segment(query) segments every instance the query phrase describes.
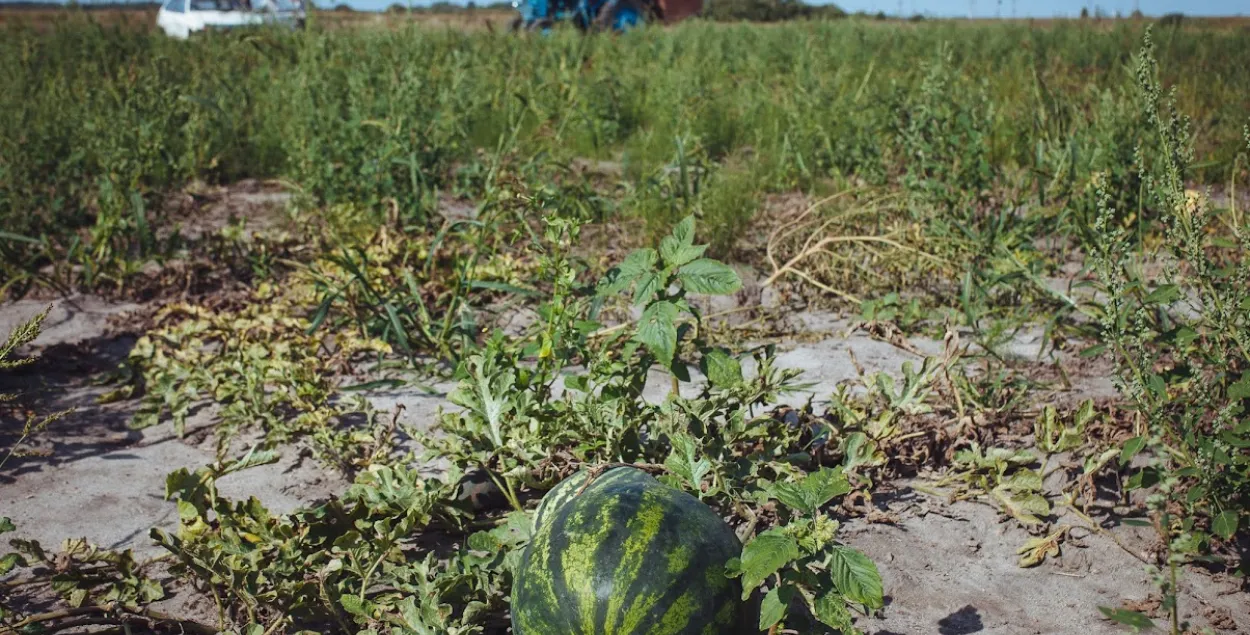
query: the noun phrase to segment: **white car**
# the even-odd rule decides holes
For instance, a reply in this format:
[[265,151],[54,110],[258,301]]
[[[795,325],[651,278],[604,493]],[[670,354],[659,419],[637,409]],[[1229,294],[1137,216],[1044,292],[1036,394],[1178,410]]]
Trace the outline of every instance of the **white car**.
[[166,0],[158,11],[157,26],[169,36],[180,39],[187,39],[192,33],[222,29],[269,24],[279,24],[297,28],[302,27],[305,16],[302,3],[291,0],[186,0]]

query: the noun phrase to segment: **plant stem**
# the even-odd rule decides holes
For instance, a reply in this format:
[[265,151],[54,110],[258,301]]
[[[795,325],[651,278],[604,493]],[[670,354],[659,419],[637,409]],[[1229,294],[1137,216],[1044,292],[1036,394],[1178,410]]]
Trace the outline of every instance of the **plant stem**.
[[1179,622],[1179,610],[1178,575],[1177,566],[1169,553],[1170,586],[1169,593],[1171,601],[1170,612],[1172,635],[1182,635]]

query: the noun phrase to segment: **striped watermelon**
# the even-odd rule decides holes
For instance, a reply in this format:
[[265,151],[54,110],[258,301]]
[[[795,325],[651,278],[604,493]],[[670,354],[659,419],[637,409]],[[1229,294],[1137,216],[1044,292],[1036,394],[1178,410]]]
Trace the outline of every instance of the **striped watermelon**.
[[523,554],[513,589],[512,608],[513,632],[518,635],[726,635],[758,633],[758,609],[754,603],[741,601],[741,584],[724,576],[725,563],[741,554],[741,545],[732,530],[708,507],[689,494],[666,486],[635,467],[617,467],[600,474],[584,491],[585,471],[563,482],[545,496],[536,513],[534,536]]

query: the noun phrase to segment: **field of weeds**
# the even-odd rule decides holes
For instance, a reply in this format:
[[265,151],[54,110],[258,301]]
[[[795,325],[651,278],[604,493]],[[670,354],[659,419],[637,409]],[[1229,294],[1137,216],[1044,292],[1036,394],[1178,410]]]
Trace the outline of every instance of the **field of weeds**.
[[0,531],[12,539],[0,562],[0,633],[509,633],[522,554],[543,528],[534,511],[544,494],[570,475],[632,464],[716,510],[744,546],[724,574],[761,605],[745,632],[792,633],[1238,633],[1250,628],[1250,221],[1250,31],[1236,25],[1147,20],[1055,23],[803,21],[764,25],[693,22],[606,37],[560,30],[546,37],[425,24],[345,29],[314,19],[303,33],[257,31],[179,41],[78,16],[36,26],[5,21],[0,46],[0,300]]

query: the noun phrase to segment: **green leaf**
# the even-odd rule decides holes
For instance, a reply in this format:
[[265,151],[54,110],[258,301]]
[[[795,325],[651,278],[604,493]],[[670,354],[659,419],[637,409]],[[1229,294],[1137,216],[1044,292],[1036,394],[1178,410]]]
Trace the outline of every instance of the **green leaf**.
[[666,267],[680,267],[702,256],[707,249],[707,245],[695,246],[682,244],[672,236],[662,239],[659,250],[662,259]]
[[843,633],[848,634],[858,632],[853,628],[852,617],[848,609],[844,598],[837,591],[831,591],[812,601],[810,607],[813,615],[818,621]]
[[785,617],[789,603],[793,595],[793,587],[785,586],[778,586],[770,590],[762,600],[760,613],[759,630],[763,631],[767,630],[779,622]]
[[1170,304],[1178,300],[1181,296],[1180,288],[1176,285],[1172,284],[1167,284],[1159,286],[1155,289],[1145,298],[1143,302],[1148,305],[1157,304]]
[[741,365],[738,359],[730,355],[727,351],[718,348],[709,351],[702,357],[701,370],[706,375],[713,386],[720,388],[731,388],[742,383],[743,377]]
[[1148,374],[1146,380],[1147,387],[1159,398],[1162,399],[1167,397],[1166,383],[1162,376],[1155,374]]
[[878,444],[862,432],[854,432],[847,436],[843,443],[842,451],[844,455],[843,468],[849,470],[861,465],[874,465],[884,461],[884,456],[878,449]]
[[1135,455],[1143,449],[1146,443],[1146,439],[1143,435],[1126,440],[1121,450],[1119,462],[1121,466],[1127,465]]
[[1098,606],[1099,609],[1107,619],[1113,622],[1130,627],[1136,632],[1155,628],[1154,624],[1150,618],[1140,612],[1121,609],[1113,609],[1108,607]]
[[676,349],[677,341],[677,332],[675,321],[678,315],[678,309],[674,304],[668,301],[660,301],[647,306],[639,322],[635,338],[642,344],[655,356],[662,366],[667,367],[671,366]]
[[703,258],[689,263],[678,269],[677,278],[688,292],[698,294],[724,295],[733,293],[740,289],[742,284],[741,279],[735,271],[726,265],[715,260]]
[[701,499],[703,494],[701,485],[703,478],[711,470],[711,464],[708,460],[697,457],[697,449],[694,440],[685,434],[673,434],[670,439],[672,444],[672,450],[664,465],[672,472],[687,482]]
[[0,558],[0,576],[6,575],[16,567],[23,562],[21,555],[16,553],[9,553]]
[[840,467],[834,468],[825,467],[796,482],[784,482],[774,483],[769,489],[770,495],[789,507],[800,511],[809,516],[815,516],[820,508],[835,497],[850,492],[851,487],[845,475]]
[[541,297],[542,293],[536,290],[525,288],[499,281],[491,281],[475,280],[468,283],[469,288],[499,291],[529,297]]
[[1175,339],[1177,346],[1184,348],[1199,338],[1198,333],[1191,328],[1187,326],[1179,329],[1176,334]]
[[767,578],[800,556],[799,547],[794,538],[784,533],[777,527],[760,534],[744,547],[741,558],[740,567],[742,575],[743,592],[742,599],[746,600]]
[[1247,372],[1236,382],[1230,385],[1228,389],[1228,397],[1233,400],[1240,400],[1250,398],[1250,372]]
[[1079,354],[1079,357],[1086,358],[1090,358],[1095,357],[1103,353],[1106,349],[1106,344],[1097,344],[1082,350]]
[[16,234],[8,232],[0,231],[0,239],[5,240],[23,242],[37,245],[41,244],[41,241],[27,236]]
[[375,606],[367,600],[362,600],[358,596],[350,594],[345,594],[339,597],[339,602],[343,609],[351,615],[367,619],[372,619]]
[[694,241],[695,219],[693,215],[688,215],[674,227],[671,233],[671,237],[679,244],[683,246],[692,246]]
[[647,248],[634,251],[620,264],[608,272],[606,276],[600,282],[596,291],[599,296],[607,296],[616,294],[626,289],[644,274],[654,270],[658,257],[654,249]]
[[648,272],[641,276],[636,287],[634,297],[632,302],[636,306],[640,306],[653,300],[661,289],[661,279],[659,274],[654,272]]
[[845,597],[861,604],[871,610],[881,609],[884,605],[883,584],[878,570],[874,562],[864,554],[852,548],[841,546],[834,546],[830,552],[830,572],[837,588]]
[[0,534],[12,532],[17,529],[9,517],[2,517],[0,520]]
[[1226,540],[1231,539],[1237,531],[1239,523],[1239,517],[1236,511],[1226,510],[1215,517],[1212,522],[1212,531],[1218,536]]

